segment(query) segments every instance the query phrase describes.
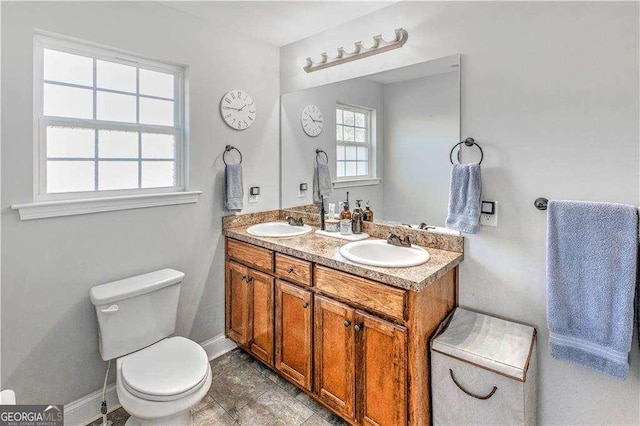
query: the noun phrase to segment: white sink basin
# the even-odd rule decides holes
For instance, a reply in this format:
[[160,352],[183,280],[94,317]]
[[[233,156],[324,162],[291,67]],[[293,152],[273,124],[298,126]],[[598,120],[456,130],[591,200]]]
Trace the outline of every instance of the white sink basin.
[[410,247],[400,247],[389,244],[384,240],[366,240],[350,243],[345,245],[340,248],[340,254],[347,259],[354,262],[371,266],[388,267],[407,267],[420,265],[426,263],[430,258],[430,254],[421,247],[413,245]]
[[285,222],[268,222],[251,226],[246,231],[251,235],[262,237],[291,237],[305,234],[311,231],[313,228],[307,225],[299,226],[292,226]]

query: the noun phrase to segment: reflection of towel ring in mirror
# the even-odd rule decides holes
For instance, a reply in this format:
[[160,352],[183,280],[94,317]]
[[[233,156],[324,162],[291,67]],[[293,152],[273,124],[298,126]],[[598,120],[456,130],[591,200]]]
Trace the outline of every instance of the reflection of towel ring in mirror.
[[225,165],[228,165],[227,161],[226,163],[225,155],[229,152],[233,150],[235,150],[239,153],[240,157],[240,160],[238,164],[241,164],[243,159],[241,151],[235,147],[231,145],[226,145],[225,150],[223,154],[223,161]]
[[324,164],[328,164],[329,161],[327,153],[325,151],[318,149],[316,149],[316,160],[317,164],[320,164],[319,158],[320,154],[324,154],[326,161]]
[[[481,157],[479,161],[479,164],[481,164],[483,160],[483,151],[479,144],[477,144],[473,138],[470,137],[454,145],[450,152],[450,160],[451,164],[454,164],[452,156],[455,149],[462,144],[464,144],[469,147],[476,145],[480,151],[481,155]],[[460,163],[460,157],[459,155],[460,151],[458,151],[458,160]]]

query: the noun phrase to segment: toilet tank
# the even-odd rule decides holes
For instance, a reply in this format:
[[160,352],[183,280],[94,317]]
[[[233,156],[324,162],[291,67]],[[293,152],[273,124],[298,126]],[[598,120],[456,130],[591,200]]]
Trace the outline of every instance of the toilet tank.
[[99,350],[104,361],[114,359],[139,350],[173,334],[175,330],[177,309],[181,283],[185,273],[172,269],[165,269],[93,287],[90,291],[90,298],[96,310],[99,328]]

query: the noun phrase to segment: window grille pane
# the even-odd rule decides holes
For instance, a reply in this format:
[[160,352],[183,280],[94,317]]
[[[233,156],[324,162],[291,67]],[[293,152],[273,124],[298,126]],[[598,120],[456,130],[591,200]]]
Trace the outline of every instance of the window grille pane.
[[171,161],[142,161],[142,188],[165,187],[170,187],[175,185],[175,162]]
[[356,147],[351,146],[347,146],[346,149],[346,160],[352,160],[352,161],[357,159],[356,156]]
[[172,99],[174,99],[174,76],[170,74],[152,71],[144,69],[139,69],[140,85],[140,93],[146,95],[161,97]]
[[141,124],[147,124],[171,126],[174,125],[174,101],[168,101],[145,98],[139,98],[140,104],[140,113],[139,118]]
[[365,142],[365,129],[357,128],[355,128],[355,141],[358,142]]
[[93,191],[95,187],[94,180],[95,173],[93,161],[79,161],[47,161],[47,193],[75,192],[86,191]]
[[354,128],[352,127],[344,127],[344,141],[354,142]]
[[138,188],[138,161],[99,161],[98,180],[98,190],[106,190],[129,189]]
[[343,126],[339,125],[337,127],[336,140],[341,141],[343,140]]
[[47,49],[44,49],[44,79],[47,80],[89,86],[93,86],[93,59],[88,57],[81,56]]
[[357,175],[360,176],[367,176],[368,174],[368,162],[364,161],[359,161],[355,164],[357,164]]
[[44,96],[43,111],[45,116],[52,116],[89,119],[93,118],[93,94],[92,90],[49,84],[44,84]]
[[355,113],[355,126],[364,127],[366,122],[365,119],[365,114],[361,113]]
[[357,147],[357,159],[360,161],[364,160],[368,160],[368,148],[366,147]]
[[350,111],[345,111],[343,112],[344,120],[344,124],[352,126],[354,125],[354,112]]
[[98,149],[100,158],[138,158],[138,133],[134,132],[99,130],[98,135]]
[[337,146],[337,157],[336,157],[338,161],[346,159],[345,158],[345,148],[346,147],[338,145],[340,146]]
[[165,134],[158,134],[142,133],[142,158],[174,159],[176,152],[175,139],[173,135]]
[[354,161],[350,162],[346,162],[346,168],[345,175],[348,176],[355,176],[357,175],[356,162]]
[[343,161],[338,161],[337,163],[336,176],[339,177],[345,177],[345,162]]
[[126,95],[97,91],[97,119],[101,120],[118,122],[135,123],[136,121],[136,97],[131,95]]
[[107,61],[97,60],[97,87],[107,89],[136,93],[136,68],[129,66]]
[[342,124],[343,120],[342,119],[342,111],[341,109],[337,109],[336,112],[336,123],[338,124]]
[[95,154],[95,131],[92,129],[69,128],[48,126],[46,130],[46,138],[47,142],[46,149],[48,158],[93,158]]

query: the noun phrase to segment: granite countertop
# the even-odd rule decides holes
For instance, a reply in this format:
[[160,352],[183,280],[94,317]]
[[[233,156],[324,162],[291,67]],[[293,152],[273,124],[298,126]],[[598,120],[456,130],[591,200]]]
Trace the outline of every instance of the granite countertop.
[[297,237],[277,238],[256,237],[245,232],[248,226],[239,226],[224,229],[225,236],[299,258],[358,276],[381,282],[396,287],[415,291],[419,291],[432,283],[458,265],[463,259],[463,253],[425,247],[431,256],[430,260],[425,264],[413,267],[399,268],[374,267],[355,263],[348,260],[339,253],[340,247],[350,241],[329,237],[320,236],[314,233],[319,228],[314,226],[312,232]]

